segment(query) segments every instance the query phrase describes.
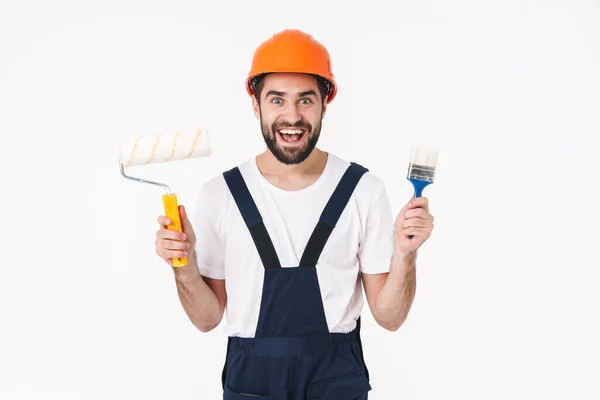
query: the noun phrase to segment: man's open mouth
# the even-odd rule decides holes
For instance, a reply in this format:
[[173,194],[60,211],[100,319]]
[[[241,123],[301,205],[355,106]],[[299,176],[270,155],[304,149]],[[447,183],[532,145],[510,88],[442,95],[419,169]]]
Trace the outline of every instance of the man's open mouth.
[[283,142],[293,144],[299,143],[306,133],[304,129],[278,129],[277,132]]

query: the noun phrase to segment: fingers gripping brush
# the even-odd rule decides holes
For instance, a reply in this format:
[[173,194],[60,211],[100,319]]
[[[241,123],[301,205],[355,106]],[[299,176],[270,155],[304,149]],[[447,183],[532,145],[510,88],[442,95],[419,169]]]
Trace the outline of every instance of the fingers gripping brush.
[[[212,151],[208,133],[203,127],[193,130],[186,130],[160,134],[156,136],[143,136],[119,141],[119,165],[122,176],[131,180],[161,187],[166,191],[162,198],[166,217],[171,221],[167,228],[182,233],[182,228],[177,197],[166,184],[127,175],[124,169],[130,167],[210,156]],[[187,266],[187,257],[173,259],[173,267]]]
[[[408,167],[407,178],[413,185],[415,198],[421,197],[424,189],[430,184],[434,183],[436,169],[439,153],[439,148],[435,147],[429,147],[417,145],[413,145],[411,150],[410,159]],[[414,235],[410,235],[409,238],[412,239]]]

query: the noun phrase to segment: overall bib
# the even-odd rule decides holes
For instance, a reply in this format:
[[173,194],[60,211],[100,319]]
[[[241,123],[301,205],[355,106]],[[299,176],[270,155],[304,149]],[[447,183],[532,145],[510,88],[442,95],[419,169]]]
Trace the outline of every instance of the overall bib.
[[370,389],[368,372],[363,356],[360,334],[360,317],[354,331],[347,333],[329,333],[316,270],[316,264],[327,241],[357,184],[367,169],[355,163],[351,163],[336,187],[321,215],[303,253],[298,267],[282,268],[275,250],[262,218],[237,166],[223,175],[254,242],[265,270],[257,329],[254,338],[228,337],[227,353],[222,375],[223,400],[366,400]]

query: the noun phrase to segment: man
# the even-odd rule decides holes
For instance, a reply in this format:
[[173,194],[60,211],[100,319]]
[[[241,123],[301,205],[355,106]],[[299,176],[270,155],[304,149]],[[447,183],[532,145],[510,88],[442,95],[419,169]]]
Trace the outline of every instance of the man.
[[395,332],[405,321],[415,294],[416,251],[432,233],[433,223],[426,198],[411,198],[393,221],[384,183],[359,164],[350,163],[316,147],[326,109],[337,93],[327,50],[309,35],[297,30],[286,30],[273,36],[256,50],[246,85],[267,146],[263,153],[208,181],[202,191],[197,206],[197,213],[191,222],[184,207],[180,206],[183,230],[182,234],[165,229],[169,222],[164,216],[159,217],[156,253],[172,266],[171,258],[188,256],[189,265],[173,269],[181,304],[193,324],[202,332],[207,332],[219,325],[227,305],[225,331],[229,337],[222,379],[225,399],[366,399],[371,388],[360,339],[360,316],[363,304],[362,286],[374,319],[384,328]]

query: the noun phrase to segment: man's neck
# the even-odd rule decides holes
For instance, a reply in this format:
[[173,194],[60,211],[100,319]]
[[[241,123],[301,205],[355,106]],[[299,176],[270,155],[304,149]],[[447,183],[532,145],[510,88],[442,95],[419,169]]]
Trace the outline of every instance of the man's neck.
[[261,173],[271,184],[282,189],[291,191],[300,190],[309,186],[315,182],[321,175],[327,162],[328,157],[327,153],[315,148],[311,154],[301,163],[289,165],[283,163],[276,159],[272,153],[268,150],[256,157],[256,163]]

